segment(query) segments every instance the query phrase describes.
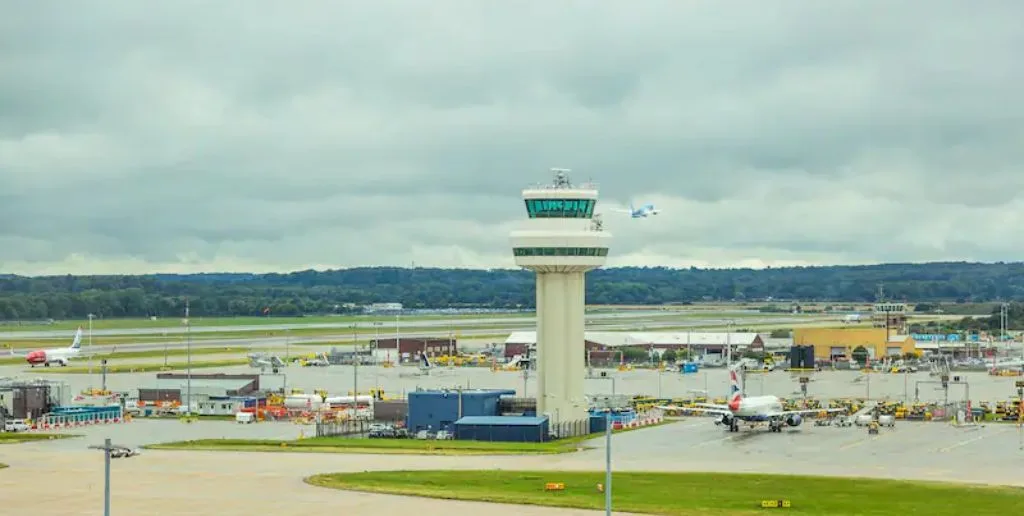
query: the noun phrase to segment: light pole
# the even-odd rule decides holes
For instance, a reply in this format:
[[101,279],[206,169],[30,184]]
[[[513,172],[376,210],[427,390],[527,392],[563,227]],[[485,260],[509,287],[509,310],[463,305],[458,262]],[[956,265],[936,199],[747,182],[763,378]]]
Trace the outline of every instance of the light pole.
[[187,297],[185,299],[185,317],[184,321],[186,328],[187,367],[187,384],[186,407],[186,415],[191,417],[191,403],[192,399],[191,394],[191,343],[190,330],[189,307],[189,301]]
[[353,408],[354,412],[358,410],[358,366],[360,357],[357,342],[356,344],[357,328],[356,324],[352,324],[353,350]]
[[286,353],[285,362],[288,362],[290,355],[290,329],[287,328],[283,331],[285,331],[286,337]]
[[606,414],[606,430],[605,434],[606,440],[606,460],[605,483],[605,512],[606,516],[611,516],[612,512],[612,480],[611,457],[612,456],[611,445],[612,426],[611,409]]
[[[87,315],[88,319],[88,335],[89,355],[90,353],[89,362],[89,370],[90,384],[92,380],[91,376],[93,365],[93,320],[95,316],[92,312]],[[92,388],[90,385],[90,391]]]
[[661,399],[662,397],[662,371],[660,368],[658,371],[658,398]]
[[106,438],[103,446],[90,446],[91,449],[98,449],[104,451],[105,459],[104,504],[104,516],[110,516],[110,470],[112,445],[110,439]]

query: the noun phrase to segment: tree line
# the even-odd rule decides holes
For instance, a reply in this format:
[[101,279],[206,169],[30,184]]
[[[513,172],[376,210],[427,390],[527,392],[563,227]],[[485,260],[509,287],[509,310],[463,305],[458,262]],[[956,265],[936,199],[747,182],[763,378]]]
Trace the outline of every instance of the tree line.
[[[376,267],[272,274],[225,273],[221,274],[21,277],[0,274],[0,320],[80,319],[92,313],[100,317],[180,316],[183,312],[184,300],[188,297],[193,314],[208,316],[287,316],[352,312],[369,303],[398,302],[409,308],[531,308],[534,304],[534,275],[528,271],[499,269],[490,270]],[[883,284],[886,300],[955,303],[980,302],[998,300],[1024,300],[1024,264],[943,262],[922,264],[888,264],[864,266],[796,267],[757,269],[682,269],[634,267],[599,269],[587,275],[587,303],[598,305],[657,305],[717,301],[875,302],[879,286]]]

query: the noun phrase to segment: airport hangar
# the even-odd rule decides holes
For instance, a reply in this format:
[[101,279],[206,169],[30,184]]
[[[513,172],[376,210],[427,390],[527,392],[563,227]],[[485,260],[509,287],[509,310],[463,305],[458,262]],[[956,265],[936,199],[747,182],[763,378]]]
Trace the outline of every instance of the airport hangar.
[[[770,339],[758,333],[750,332],[633,332],[587,331],[584,335],[584,346],[591,359],[597,361],[606,361],[618,356],[617,349],[631,347],[652,349],[659,353],[669,350],[689,349],[696,354],[711,359],[725,358],[725,348],[731,348],[734,357],[747,351],[760,352],[788,352],[791,343],[790,339]],[[525,355],[535,349],[537,338],[536,331],[521,331],[512,333],[505,341],[504,355],[507,359],[518,355]],[[772,349],[778,345],[781,349]]]
[[855,349],[862,347],[866,349],[870,358],[875,359],[887,357],[901,357],[907,354],[919,352],[916,340],[912,336],[895,334],[885,328],[869,327],[865,328],[796,328],[793,332],[793,346],[813,346],[815,359],[822,361],[835,361],[850,360]]

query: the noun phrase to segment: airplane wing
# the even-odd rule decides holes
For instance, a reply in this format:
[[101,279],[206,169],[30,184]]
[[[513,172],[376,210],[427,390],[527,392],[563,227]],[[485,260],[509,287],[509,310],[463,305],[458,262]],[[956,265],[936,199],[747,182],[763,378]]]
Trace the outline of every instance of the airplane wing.
[[831,413],[844,412],[848,409],[842,408],[822,408],[818,409],[808,409],[788,410],[772,414],[775,416],[802,415],[811,414],[818,414],[822,412]]
[[667,405],[665,406],[655,406],[654,408],[665,411],[679,411],[700,412],[706,414],[718,415],[731,414],[733,413],[726,407],[704,406],[697,406],[693,407],[683,406]]

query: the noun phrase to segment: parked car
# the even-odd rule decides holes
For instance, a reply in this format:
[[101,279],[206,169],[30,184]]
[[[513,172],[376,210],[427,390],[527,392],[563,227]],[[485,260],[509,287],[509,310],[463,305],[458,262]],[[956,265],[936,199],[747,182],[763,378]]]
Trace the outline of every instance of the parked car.
[[436,440],[450,440],[454,438],[454,437],[450,432],[443,430],[440,431],[436,433]]
[[3,430],[6,432],[21,432],[25,431],[30,430],[31,427],[22,419],[10,419],[5,421]]

